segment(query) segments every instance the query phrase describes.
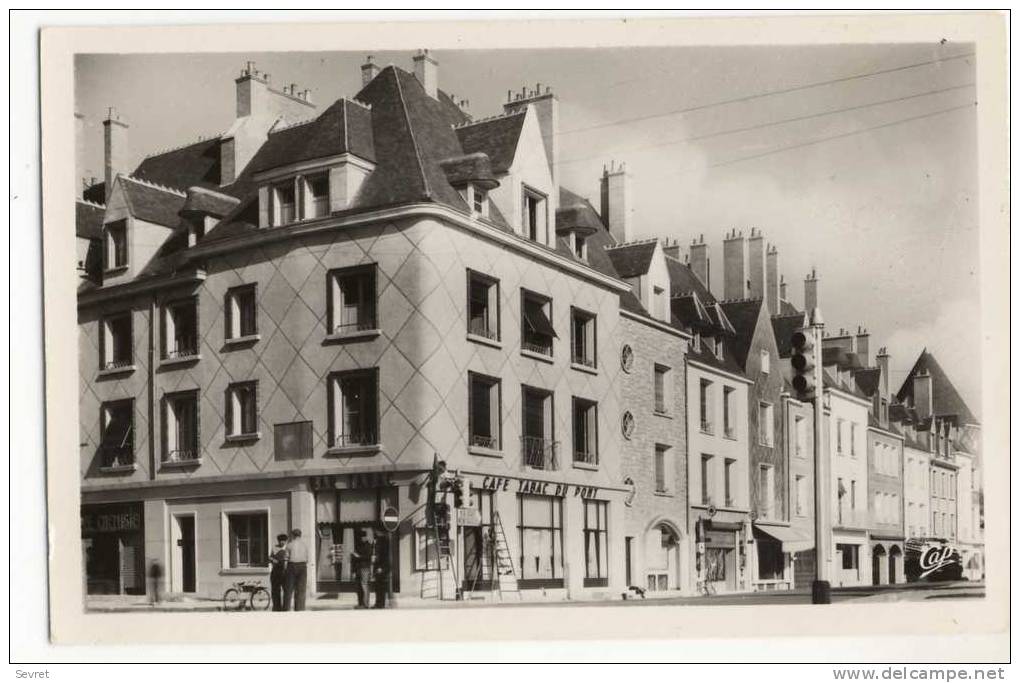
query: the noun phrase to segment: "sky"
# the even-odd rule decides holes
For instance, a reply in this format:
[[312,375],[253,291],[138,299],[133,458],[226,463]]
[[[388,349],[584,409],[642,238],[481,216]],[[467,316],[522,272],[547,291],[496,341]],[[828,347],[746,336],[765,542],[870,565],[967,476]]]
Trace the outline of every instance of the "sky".
[[[868,328],[872,355],[883,345],[891,355],[892,386],[897,389],[923,347],[935,354],[973,410],[980,415],[980,368],[974,365],[974,350],[980,347],[980,322],[975,65],[970,44],[938,44],[437,51],[440,88],[468,101],[474,117],[499,114],[510,90],[550,86],[560,105],[560,182],[598,205],[598,179],[604,164],[625,162],[630,176],[634,239],[663,236],[687,244],[701,234],[709,245],[713,291],[722,294],[722,239],[729,230],[758,228],[777,249],[792,303],[803,305],[803,278],[814,266],[819,276],[819,301],[828,330]],[[102,122],[112,105],[129,125],[132,163],[157,150],[183,145],[228,129],[234,118],[234,80],[249,59],[275,83],[309,88],[321,111],[338,97],[357,94],[364,52],[292,53],[79,55],[76,65],[76,107],[86,120],[84,159],[79,162],[82,175],[102,177]],[[373,61],[412,70],[412,52],[375,52]]]

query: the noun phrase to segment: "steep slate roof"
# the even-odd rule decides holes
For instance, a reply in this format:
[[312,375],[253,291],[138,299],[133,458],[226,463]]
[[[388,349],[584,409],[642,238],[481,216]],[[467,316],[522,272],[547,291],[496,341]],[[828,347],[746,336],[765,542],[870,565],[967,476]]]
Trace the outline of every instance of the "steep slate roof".
[[721,302],[721,306],[732,324],[735,331],[735,336],[730,344],[735,360],[740,367],[746,369],[747,358],[755,333],[759,317],[764,303],[763,299],[749,299],[747,300]]
[[784,316],[796,315],[800,315],[801,313],[793,304],[783,298],[780,302],[780,311],[779,315]]
[[607,253],[620,277],[625,278],[637,277],[647,273],[657,245],[657,239],[641,241],[607,248]]
[[927,371],[932,378],[933,408],[934,414],[940,417],[945,416],[957,416],[963,424],[980,424],[977,418],[971,411],[956,389],[943,369],[932,354],[925,349],[921,353],[896,395],[901,402],[909,402],[913,405],[913,389],[914,377],[923,371]]
[[854,372],[854,378],[857,386],[863,394],[870,397],[874,396],[878,388],[881,375],[881,370],[876,367],[871,368],[863,368]]
[[794,333],[803,326],[804,320],[803,314],[796,313],[792,315],[773,316],[771,320],[776,341],[780,358],[789,358],[792,354],[792,347],[791,340]]
[[97,205],[85,202],[81,200],[76,200],[76,219],[75,224],[76,236],[89,239],[101,239],[103,220],[105,213],[105,208]]
[[481,152],[488,155],[494,172],[501,174],[508,171],[513,162],[526,114],[526,108],[514,113],[473,123],[469,123],[457,128],[455,132],[465,153]]
[[706,285],[696,276],[688,265],[667,255],[666,260],[667,270],[669,274],[673,296],[680,294],[695,293],[703,304],[708,305],[717,301]]
[[135,217],[153,223],[173,228],[177,227],[180,222],[179,212],[185,203],[185,197],[170,190],[157,188],[150,185],[138,182],[129,177],[121,176],[119,180],[124,191],[130,213]]
[[183,189],[196,185],[209,188],[218,189],[221,178],[220,167],[220,139],[217,137],[196,142],[186,146],[147,157],[138,165],[131,175],[158,184]]

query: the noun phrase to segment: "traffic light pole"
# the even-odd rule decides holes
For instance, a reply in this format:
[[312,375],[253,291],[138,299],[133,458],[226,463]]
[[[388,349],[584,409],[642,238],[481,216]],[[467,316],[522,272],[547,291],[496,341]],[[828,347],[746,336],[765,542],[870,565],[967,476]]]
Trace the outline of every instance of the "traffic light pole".
[[829,604],[831,600],[831,558],[832,554],[830,493],[831,483],[829,450],[825,441],[824,426],[824,404],[823,365],[821,361],[823,324],[819,310],[810,312],[812,318],[810,327],[813,345],[816,355],[813,371],[815,392],[812,400],[814,415],[813,426],[815,477],[814,485],[815,493],[815,533],[816,577],[812,586],[812,604]]

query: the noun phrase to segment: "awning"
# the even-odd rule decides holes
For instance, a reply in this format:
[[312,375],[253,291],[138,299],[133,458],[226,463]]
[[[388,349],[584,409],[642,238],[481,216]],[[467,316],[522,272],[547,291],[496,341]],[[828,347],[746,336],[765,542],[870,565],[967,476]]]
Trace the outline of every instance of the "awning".
[[541,304],[534,302],[525,301],[524,316],[525,322],[531,330],[535,333],[552,337],[557,337],[556,333],[552,325]]
[[761,535],[780,542],[784,553],[795,553],[809,550],[814,547],[814,540],[804,535],[798,531],[786,526],[766,526],[758,524],[753,524],[753,531],[756,537]]

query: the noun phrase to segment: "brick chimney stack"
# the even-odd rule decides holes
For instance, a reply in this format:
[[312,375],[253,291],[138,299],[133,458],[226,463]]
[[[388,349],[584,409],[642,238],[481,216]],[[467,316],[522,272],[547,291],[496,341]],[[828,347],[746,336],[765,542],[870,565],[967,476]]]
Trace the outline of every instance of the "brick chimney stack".
[[114,180],[118,173],[128,173],[128,124],[121,120],[114,107],[110,107],[104,124],[104,167],[105,197],[108,202],[112,192]]
[[890,357],[887,351],[886,347],[881,347],[876,355],[876,364],[881,373],[880,382],[880,391],[881,397],[888,400],[889,396],[889,385],[890,379],[889,375],[890,367]]
[[381,69],[373,61],[373,55],[367,55],[365,63],[361,66],[362,82],[362,87],[366,86],[377,76]]
[[704,236],[702,233],[697,240],[693,240],[689,250],[690,258],[690,267],[692,272],[702,283],[705,287],[710,289],[710,261],[708,255],[707,245],[704,240]]
[[724,271],[723,275],[724,279],[723,298],[728,300],[739,299],[746,299],[748,295],[747,261],[746,257],[747,249],[747,241],[742,232],[735,229],[728,233],[723,245]]
[[680,254],[680,246],[679,241],[675,239],[671,240],[667,238],[661,241],[664,253],[667,256],[677,260],[682,260]]
[[414,69],[414,75],[421,84],[428,95],[434,99],[438,99],[438,63],[429,53],[428,49],[422,49],[413,57]]
[[632,210],[629,205],[629,176],[626,171],[625,164],[621,163],[618,168],[613,161],[609,168],[604,167],[601,179],[600,192],[601,197],[600,210],[602,218],[608,227],[610,233],[618,243],[630,242],[631,236],[631,215]]
[[748,296],[753,299],[765,299],[765,244],[762,232],[753,227],[748,241],[748,258],[747,275],[749,282]]
[[778,251],[774,244],[766,248],[766,256],[765,299],[770,315],[778,315],[780,312],[780,299],[781,295],[778,268]]
[[805,278],[804,285],[804,309],[809,315],[813,310],[819,306],[818,285],[818,280],[815,268],[812,268],[811,273]]
[[779,301],[789,301],[787,293],[787,284],[783,275],[779,275]]

